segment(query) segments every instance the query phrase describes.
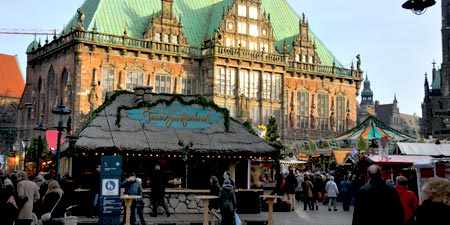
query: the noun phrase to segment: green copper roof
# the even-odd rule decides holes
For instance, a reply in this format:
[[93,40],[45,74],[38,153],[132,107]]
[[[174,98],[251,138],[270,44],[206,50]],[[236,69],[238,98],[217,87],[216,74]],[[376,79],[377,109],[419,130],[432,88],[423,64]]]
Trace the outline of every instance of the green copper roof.
[[[85,17],[84,25],[86,30],[91,31],[95,22],[98,32],[119,35],[123,34],[126,27],[129,37],[141,39],[149,27],[151,18],[161,10],[161,1],[153,0],[86,0],[81,7]],[[203,40],[208,37],[213,33],[214,29],[218,28],[223,12],[223,7],[234,4],[234,0],[174,0],[174,12],[178,19],[182,21],[183,29],[190,46],[200,47]],[[283,0],[262,0],[262,14],[265,10],[270,16],[276,42],[275,45],[281,50],[285,40],[289,51],[292,47],[292,42],[299,33],[299,22],[300,18],[292,8]],[[324,65],[331,66],[334,60],[336,66],[343,68],[342,64],[340,63],[310,29],[310,38],[315,42],[320,59]],[[76,26],[77,15],[76,12],[74,16],[66,27],[66,33],[72,26]]]
[[432,90],[440,90],[441,82],[441,75],[440,70],[436,70],[435,73],[436,73],[433,79],[431,87],[432,87]]

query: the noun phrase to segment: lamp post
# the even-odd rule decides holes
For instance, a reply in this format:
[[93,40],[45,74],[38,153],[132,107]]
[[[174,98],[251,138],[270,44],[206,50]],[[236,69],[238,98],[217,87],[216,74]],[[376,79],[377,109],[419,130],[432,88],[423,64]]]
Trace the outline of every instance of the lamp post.
[[20,145],[17,140],[13,145],[12,148],[13,146],[14,156],[14,167],[13,171],[17,170],[16,169],[16,163],[17,165],[16,160],[17,162],[16,157],[17,153],[20,148]]
[[433,6],[436,2],[435,0],[409,0],[402,4],[402,8],[410,10],[415,14],[417,15],[421,15],[427,11],[425,10],[429,7]]
[[22,169],[23,170],[25,163],[27,151],[29,147],[31,142],[30,141],[29,137],[25,136],[25,137],[22,141],[22,148],[24,152],[21,155],[20,153],[19,159],[20,164],[19,162],[19,164]]
[[69,115],[71,112],[71,110],[67,109],[64,104],[62,100],[61,103],[52,110],[52,113],[58,115],[60,115],[60,120],[59,118],[57,129],[58,133],[57,140],[56,159],[55,178],[56,181],[59,181],[59,176],[60,158],[60,143],[61,139],[62,131],[64,131],[65,127],[63,127],[63,122],[62,120],[64,115]]
[[[43,141],[42,136],[43,135],[39,134],[38,139],[38,145],[36,150],[35,148],[35,161],[36,173],[35,175],[37,176],[40,170],[39,171],[40,161],[40,157],[42,156],[43,148]],[[40,132],[38,133],[41,133],[47,131],[47,128],[41,123],[38,125],[39,126],[33,129]]]

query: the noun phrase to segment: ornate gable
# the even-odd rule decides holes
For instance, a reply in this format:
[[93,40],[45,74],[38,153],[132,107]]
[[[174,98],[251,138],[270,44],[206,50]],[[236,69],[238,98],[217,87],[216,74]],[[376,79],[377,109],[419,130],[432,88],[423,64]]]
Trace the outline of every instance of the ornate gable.
[[182,19],[178,20],[173,11],[173,4],[174,0],[162,0],[162,10],[154,15],[149,22],[149,28],[144,34],[144,39],[148,39],[157,42],[162,42],[166,43],[175,44],[187,45],[186,37],[182,29],[183,27],[181,20]]
[[316,64],[320,64],[320,59],[316,51],[316,47],[315,43],[311,39],[309,32],[309,24],[306,19],[304,14],[302,14],[302,18],[299,22],[299,35],[296,36],[293,42],[293,51],[291,51],[291,58],[294,58],[296,62]]
[[235,2],[231,5],[223,8],[223,14],[219,29],[215,33],[219,32],[219,36],[221,39],[220,44],[226,47],[237,48],[241,48],[249,50],[269,52],[270,53],[274,52],[274,42],[275,42],[272,25],[270,21],[270,15],[265,12],[262,12],[261,5],[262,4],[261,0],[240,0]]

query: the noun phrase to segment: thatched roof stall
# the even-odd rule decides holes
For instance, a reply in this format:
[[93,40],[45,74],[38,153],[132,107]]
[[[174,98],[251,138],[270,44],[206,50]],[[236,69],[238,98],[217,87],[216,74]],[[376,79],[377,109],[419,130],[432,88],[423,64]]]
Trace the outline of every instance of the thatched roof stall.
[[[229,165],[245,159],[255,159],[272,160],[277,150],[263,139],[251,132],[242,124],[229,117],[228,110],[220,107],[200,96],[189,96],[158,94],[150,94],[151,88],[135,88],[135,92],[115,92],[106,103],[94,112],[95,116],[79,129],[77,139],[74,146],[77,155],[84,157],[107,155],[121,155],[128,164],[124,170],[143,170],[136,165],[149,162],[160,163],[161,159],[168,165],[170,161],[177,162],[176,167],[188,160],[202,165],[209,161],[216,160]],[[227,168],[215,168],[219,174],[214,174],[219,177]]]

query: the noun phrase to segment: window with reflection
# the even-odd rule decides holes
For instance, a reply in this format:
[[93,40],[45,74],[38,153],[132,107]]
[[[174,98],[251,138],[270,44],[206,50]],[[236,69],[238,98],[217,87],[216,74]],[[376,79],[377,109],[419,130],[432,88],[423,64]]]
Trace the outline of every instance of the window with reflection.
[[155,78],[155,92],[158,93],[171,93],[171,77],[169,76],[160,75],[156,75]]
[[222,67],[218,67],[217,69],[216,84],[216,93],[220,94],[233,95],[235,90],[235,85],[236,69],[232,68],[228,68],[226,69]]
[[192,95],[197,94],[197,84],[196,79],[192,78],[182,78],[182,93],[186,95]]
[[339,132],[344,132],[345,126],[344,127],[345,121],[345,100],[344,96],[337,96],[336,101],[336,131]]
[[238,16],[245,17],[247,16],[247,6],[243,5],[238,5]]
[[144,74],[143,72],[139,72],[129,71],[128,73],[127,71],[126,88],[127,90],[132,91],[133,91],[135,87],[139,86],[143,86],[143,80]]
[[308,129],[309,127],[309,93],[305,91],[300,91],[302,92],[297,92],[297,119],[298,123],[297,128],[304,129]]
[[317,129],[320,130],[328,130],[329,128],[329,96],[330,95],[321,93],[317,95],[317,103],[318,121],[318,125]]
[[102,84],[101,82],[102,88],[102,97],[103,101],[104,101],[108,92],[110,92],[114,91],[115,72],[115,70],[113,69],[103,69],[102,72]]

